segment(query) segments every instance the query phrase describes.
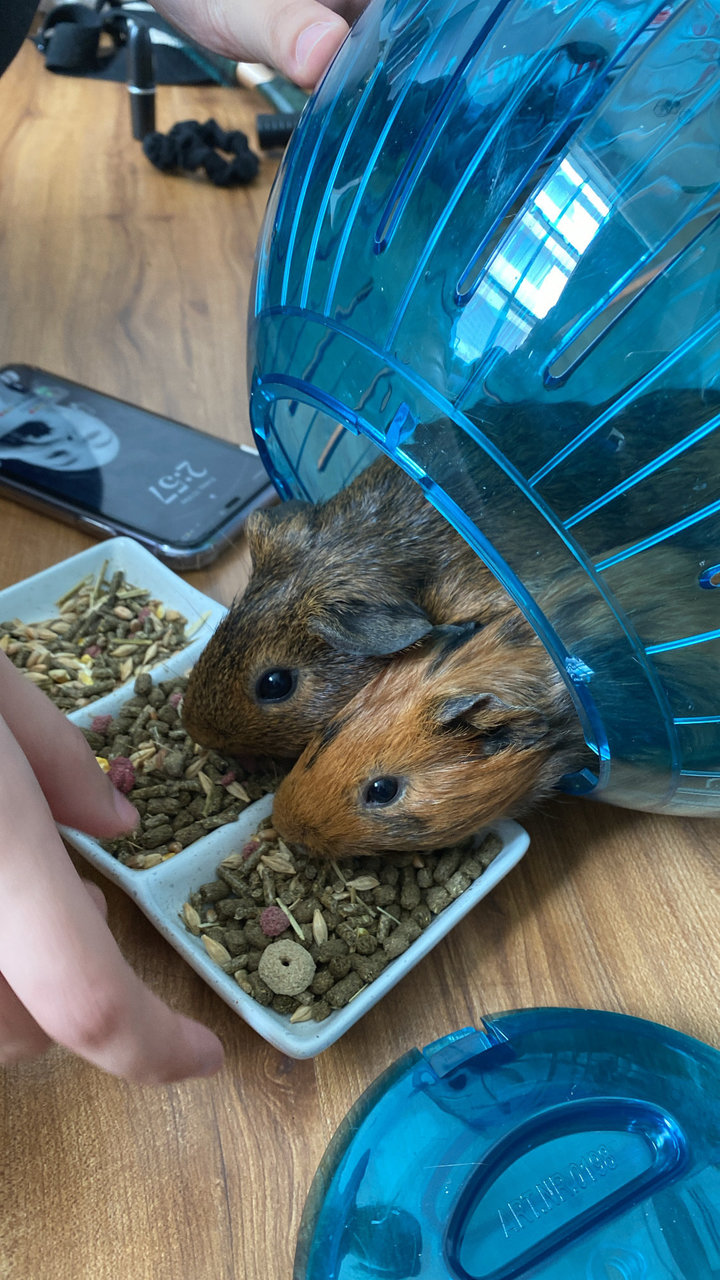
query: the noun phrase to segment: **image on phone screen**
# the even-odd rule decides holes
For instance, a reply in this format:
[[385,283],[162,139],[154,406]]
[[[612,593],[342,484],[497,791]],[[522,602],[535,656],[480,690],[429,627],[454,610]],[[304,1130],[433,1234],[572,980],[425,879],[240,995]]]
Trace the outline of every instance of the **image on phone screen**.
[[0,477],[19,482],[37,494],[66,501],[76,510],[131,530],[136,529],[159,541],[181,547],[191,547],[206,539],[268,487],[270,482],[257,453],[117,399],[23,364],[0,368]]

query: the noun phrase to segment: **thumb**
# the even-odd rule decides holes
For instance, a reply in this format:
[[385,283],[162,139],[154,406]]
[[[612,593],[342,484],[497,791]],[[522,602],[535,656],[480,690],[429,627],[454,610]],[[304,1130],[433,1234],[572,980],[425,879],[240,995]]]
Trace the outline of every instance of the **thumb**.
[[269,13],[265,20],[262,36],[262,60],[276,66],[281,73],[304,88],[314,88],[349,31],[348,23],[339,15],[313,0],[295,0],[278,15]]
[[24,750],[45,796],[55,821],[99,837],[111,838],[134,828],[139,820],[138,812],[124,794],[117,790],[99,765],[90,747],[77,727],[65,721],[62,733],[56,736],[53,753],[49,758],[46,751]]
[[257,0],[201,0],[192,5],[185,0],[157,0],[156,8],[181,29],[207,48],[239,60],[260,62],[278,69],[282,74],[302,87],[310,89],[315,86],[349,30],[348,23],[339,15],[318,0],[284,0],[259,4]]
[[45,797],[56,822],[75,827],[97,836],[110,838],[134,827],[139,820],[134,806],[113,785],[101,769],[80,729],[66,718],[43,692],[29,682],[4,655],[0,654],[0,705],[6,724],[26,758]]

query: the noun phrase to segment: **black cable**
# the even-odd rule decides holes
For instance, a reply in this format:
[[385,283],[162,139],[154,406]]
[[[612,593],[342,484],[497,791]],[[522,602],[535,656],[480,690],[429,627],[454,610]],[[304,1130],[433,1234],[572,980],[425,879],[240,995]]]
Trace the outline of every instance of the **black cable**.
[[246,135],[238,130],[225,132],[213,118],[203,124],[190,120],[175,124],[167,134],[152,132],[146,135],[142,143],[144,152],[153,165],[164,172],[195,171],[202,168],[213,185],[227,187],[247,184],[255,178],[259,169],[259,158],[250,149]]

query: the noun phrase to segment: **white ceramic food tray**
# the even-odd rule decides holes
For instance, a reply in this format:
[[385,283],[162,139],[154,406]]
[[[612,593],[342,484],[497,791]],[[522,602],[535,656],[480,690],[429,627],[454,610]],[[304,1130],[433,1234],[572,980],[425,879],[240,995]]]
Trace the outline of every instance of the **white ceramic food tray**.
[[118,537],[106,540],[10,587],[0,591],[0,621],[7,621],[16,617],[25,622],[39,621],[59,613],[55,602],[87,575],[99,573],[106,561],[108,576],[122,569],[128,582],[146,589],[167,607],[179,611],[187,620],[187,631],[192,634],[188,646],[163,664],[158,664],[158,669],[168,669],[172,675],[193,665],[226,611],[224,607],[193,587],[164,565],[138,542],[128,537]]
[[502,821],[490,827],[505,845],[484,873],[458,898],[439,914],[405,953],[391,961],[379,977],[359,992],[344,1009],[334,1011],[322,1022],[291,1023],[289,1018],[259,1004],[208,957],[200,939],[189,933],[179,917],[184,901],[202,884],[215,879],[218,864],[233,851],[238,851],[272,809],[273,796],[269,795],[249,806],[235,822],[219,828],[168,861],[148,870],[134,871],[122,865],[90,838],[78,832],[64,829],[65,837],[95,865],[132,897],[158,930],[210,986],[268,1042],[292,1058],[311,1058],[331,1046],[390,990],[507,874],[523,855],[530,841],[526,832],[513,821]]
[[[344,1009],[333,1011],[324,1022],[291,1023],[289,1018],[259,1004],[208,957],[200,939],[189,933],[179,917],[184,902],[201,884],[216,878],[217,865],[232,852],[238,850],[272,810],[273,797],[269,795],[248,806],[236,821],[212,832],[166,862],[146,870],[134,870],[121,864],[94,839],[74,829],[60,827],[62,834],[91,863],[131,897],[158,930],[215,992],[269,1043],[292,1058],[311,1058],[331,1046],[391,989],[510,871],[526,851],[530,840],[525,830],[512,820],[501,821],[488,827],[502,840],[503,848],[484,873],[457,899],[439,914],[405,953],[390,962],[380,976],[361,991]],[[210,614],[188,647],[152,670],[155,683],[188,670],[226,610],[186,583],[130,538],[111,539],[0,593],[0,621],[15,617],[29,622],[53,615],[55,601],[85,574],[98,571],[107,558],[110,570],[123,569],[128,580],[147,589],[167,606],[181,611],[191,625],[206,613]],[[70,714],[68,718],[86,728],[96,714],[115,714],[132,693],[132,681],[106,696]]]

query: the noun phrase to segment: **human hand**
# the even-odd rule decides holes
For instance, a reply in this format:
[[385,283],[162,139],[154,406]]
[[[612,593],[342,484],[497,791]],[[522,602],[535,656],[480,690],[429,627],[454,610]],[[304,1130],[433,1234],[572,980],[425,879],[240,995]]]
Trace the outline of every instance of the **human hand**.
[[106,924],[101,890],[80,880],[57,831],[55,820],[107,839],[135,826],[138,812],[103,773],[79,730],[0,653],[0,895],[4,915],[0,931],[0,1063],[10,1063],[43,1053],[54,1040],[110,1073],[145,1084],[214,1073],[222,1064],[222,1045],[207,1028],[173,1011],[146,988],[122,956]]
[[264,0],[260,3],[256,0],[157,0],[155,7],[171,22],[205,47],[241,61],[261,62],[276,68],[286,77],[304,88],[313,88],[349,31],[349,24],[366,6],[368,0]]

